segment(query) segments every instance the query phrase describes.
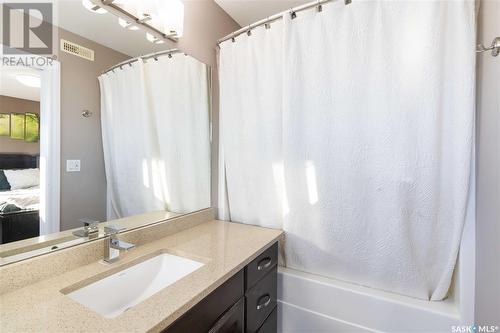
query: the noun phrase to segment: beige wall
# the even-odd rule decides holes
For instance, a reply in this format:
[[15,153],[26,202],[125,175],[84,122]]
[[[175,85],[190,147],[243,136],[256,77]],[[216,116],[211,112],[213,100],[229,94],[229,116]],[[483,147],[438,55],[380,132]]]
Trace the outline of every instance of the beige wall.
[[[85,218],[96,219],[102,221],[106,219],[106,183],[104,167],[100,121],[100,92],[97,78],[103,70],[130,57],[65,30],[59,28],[59,37],[92,49],[95,51],[93,62],[64,52],[59,51],[58,58],[61,64],[61,206],[61,231],[80,226],[78,219]],[[66,172],[66,163],[68,159],[81,159],[81,172]],[[81,112],[85,109],[89,110],[94,114],[88,118],[82,117]]]
[[216,50],[217,46],[216,41],[228,34],[240,28],[236,22],[212,0],[184,0],[185,10],[184,33],[180,39],[176,46],[185,52],[203,62],[211,66],[215,71],[216,65]]
[[[500,56],[494,57],[489,53],[478,54],[477,91],[477,165],[476,242],[476,300],[475,304],[476,324],[481,325],[495,325],[500,326],[500,134]],[[500,36],[500,1],[494,0],[485,0],[480,3],[478,26],[478,41],[489,46],[494,37]]]
[[[0,95],[0,113],[34,113],[39,114],[40,107],[39,102],[35,101]],[[0,136],[0,153],[12,153],[35,154],[39,154],[40,148],[39,142],[26,142],[22,140],[17,140],[4,136]]]

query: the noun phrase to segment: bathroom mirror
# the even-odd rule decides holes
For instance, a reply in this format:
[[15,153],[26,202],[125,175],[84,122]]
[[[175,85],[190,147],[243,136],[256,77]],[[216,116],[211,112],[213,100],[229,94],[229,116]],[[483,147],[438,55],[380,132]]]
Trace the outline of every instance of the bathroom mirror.
[[[54,1],[52,10],[53,28],[52,58],[42,57],[23,50],[22,55],[3,52],[0,79],[0,266],[105,236],[103,231],[106,224],[118,224],[128,230],[210,207],[210,143],[211,71],[210,67],[178,49],[175,43],[148,39],[145,31],[123,23],[114,15],[89,8],[81,1]],[[41,23],[44,18],[28,17],[32,21]],[[18,60],[30,58],[37,60],[31,62]],[[11,36],[22,31],[18,30],[11,31]],[[17,19],[14,12],[10,20]],[[7,46],[2,42],[4,52]]]

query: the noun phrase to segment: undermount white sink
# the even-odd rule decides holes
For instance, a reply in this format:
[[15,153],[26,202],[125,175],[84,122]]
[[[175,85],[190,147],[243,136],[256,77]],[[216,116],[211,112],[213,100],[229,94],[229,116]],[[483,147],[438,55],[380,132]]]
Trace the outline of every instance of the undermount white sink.
[[100,314],[107,318],[114,318],[187,275],[203,266],[204,264],[196,261],[166,253],[162,253],[157,255],[95,282],[84,287],[66,294],[72,299]]

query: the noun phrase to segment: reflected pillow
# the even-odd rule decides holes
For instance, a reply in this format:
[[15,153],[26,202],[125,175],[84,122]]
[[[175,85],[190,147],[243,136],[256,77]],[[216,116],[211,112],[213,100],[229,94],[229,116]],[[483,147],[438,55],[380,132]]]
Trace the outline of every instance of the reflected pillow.
[[7,191],[11,188],[9,183],[4,173],[4,170],[0,170],[0,191]]
[[17,170],[4,170],[5,177],[10,185],[10,189],[13,190],[18,189],[27,188],[39,185],[39,169],[21,169]]

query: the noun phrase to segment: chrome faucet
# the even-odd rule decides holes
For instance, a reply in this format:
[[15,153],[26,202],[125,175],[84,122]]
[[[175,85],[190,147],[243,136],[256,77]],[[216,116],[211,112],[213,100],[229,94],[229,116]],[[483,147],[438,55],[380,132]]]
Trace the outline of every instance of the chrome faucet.
[[87,237],[90,239],[96,238],[98,236],[99,232],[99,226],[98,228],[99,221],[83,218],[84,219],[79,219],[79,222],[82,222],[84,226],[83,229],[80,229],[73,231],[73,235],[80,237]]
[[108,263],[116,262],[119,258],[120,250],[126,251],[131,249],[135,247],[135,245],[124,241],[119,240],[117,237],[117,233],[120,231],[125,230],[125,228],[120,226],[114,225],[110,225],[104,227],[105,234],[108,236],[105,238],[104,253],[104,261]]

